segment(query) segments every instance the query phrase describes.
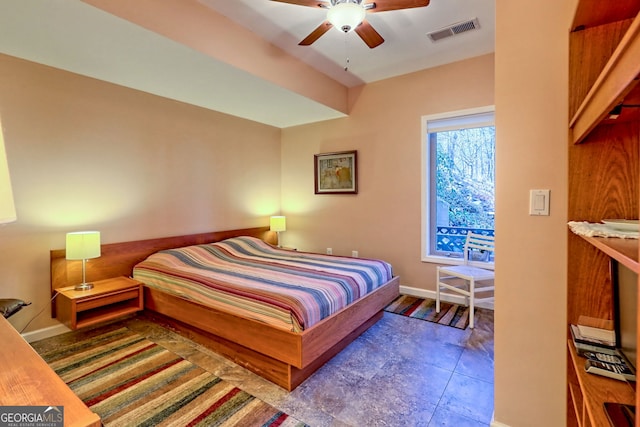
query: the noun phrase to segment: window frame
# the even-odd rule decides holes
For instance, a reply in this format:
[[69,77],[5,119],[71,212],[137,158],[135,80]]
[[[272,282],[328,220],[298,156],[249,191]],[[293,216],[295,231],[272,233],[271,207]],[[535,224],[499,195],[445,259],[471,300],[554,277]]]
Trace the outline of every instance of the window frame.
[[[435,242],[431,242],[429,228],[432,219],[435,215],[436,206],[431,206],[430,200],[435,187],[435,171],[430,167],[432,158],[435,154],[430,143],[429,122],[439,122],[446,125],[438,127],[440,131],[485,126],[495,126],[495,105],[479,107],[421,116],[421,161],[422,165],[421,182],[421,261],[425,262],[450,265],[460,265],[464,263],[462,258],[431,254],[431,245],[435,245]],[[473,120],[470,122],[463,119],[468,116],[486,115],[488,112],[492,116],[490,122],[485,120]],[[454,125],[457,120],[461,125]],[[481,264],[486,268],[486,262]],[[470,265],[477,264],[470,261]],[[464,125],[470,123],[474,125]]]

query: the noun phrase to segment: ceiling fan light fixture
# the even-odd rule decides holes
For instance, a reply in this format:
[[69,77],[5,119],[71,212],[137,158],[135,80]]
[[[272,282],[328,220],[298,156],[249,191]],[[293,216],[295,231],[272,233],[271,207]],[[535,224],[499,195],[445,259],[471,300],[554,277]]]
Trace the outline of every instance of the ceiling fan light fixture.
[[364,20],[366,13],[365,9],[360,4],[344,2],[346,3],[340,3],[335,5],[330,8],[327,14],[327,20],[335,27],[346,33],[356,28]]

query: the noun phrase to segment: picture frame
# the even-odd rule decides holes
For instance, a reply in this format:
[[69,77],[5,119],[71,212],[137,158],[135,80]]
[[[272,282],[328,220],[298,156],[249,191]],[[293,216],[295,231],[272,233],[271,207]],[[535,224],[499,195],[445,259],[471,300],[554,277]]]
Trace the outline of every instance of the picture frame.
[[317,154],[314,156],[315,194],[357,194],[358,190],[357,183],[357,150]]

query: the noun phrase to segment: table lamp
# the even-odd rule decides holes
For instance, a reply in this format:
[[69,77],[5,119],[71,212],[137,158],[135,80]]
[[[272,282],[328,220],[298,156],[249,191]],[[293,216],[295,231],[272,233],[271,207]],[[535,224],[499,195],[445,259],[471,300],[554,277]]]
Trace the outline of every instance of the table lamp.
[[86,260],[100,257],[101,253],[100,240],[100,232],[94,231],[85,231],[81,232],[75,232],[67,233],[66,238],[66,260],[82,260],[82,283],[75,286],[74,290],[88,290],[93,288],[93,284],[86,282]]
[[277,234],[277,243],[278,247],[281,247],[280,242],[280,232],[282,231],[286,231],[286,220],[285,216],[271,216],[270,221],[270,229],[271,231],[275,231]]

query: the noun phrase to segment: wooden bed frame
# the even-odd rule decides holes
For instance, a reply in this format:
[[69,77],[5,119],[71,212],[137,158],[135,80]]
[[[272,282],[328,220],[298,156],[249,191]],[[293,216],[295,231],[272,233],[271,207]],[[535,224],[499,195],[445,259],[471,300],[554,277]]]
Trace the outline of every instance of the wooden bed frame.
[[[381,287],[337,313],[300,333],[279,329],[254,320],[244,318],[144,286],[144,311],[155,320],[183,335],[207,347],[268,380],[290,391],[295,388],[314,372],[382,317],[384,307],[399,295],[399,278],[395,277]],[[218,241],[237,236],[254,236],[275,245],[276,235],[266,227],[252,228],[101,245],[101,257],[87,261],[87,281],[93,281],[120,276],[131,276],[134,266],[153,253],[166,249]],[[81,282],[81,262],[65,260],[65,249],[51,251],[51,276],[52,296],[57,288]],[[54,306],[51,315],[55,317]]]

